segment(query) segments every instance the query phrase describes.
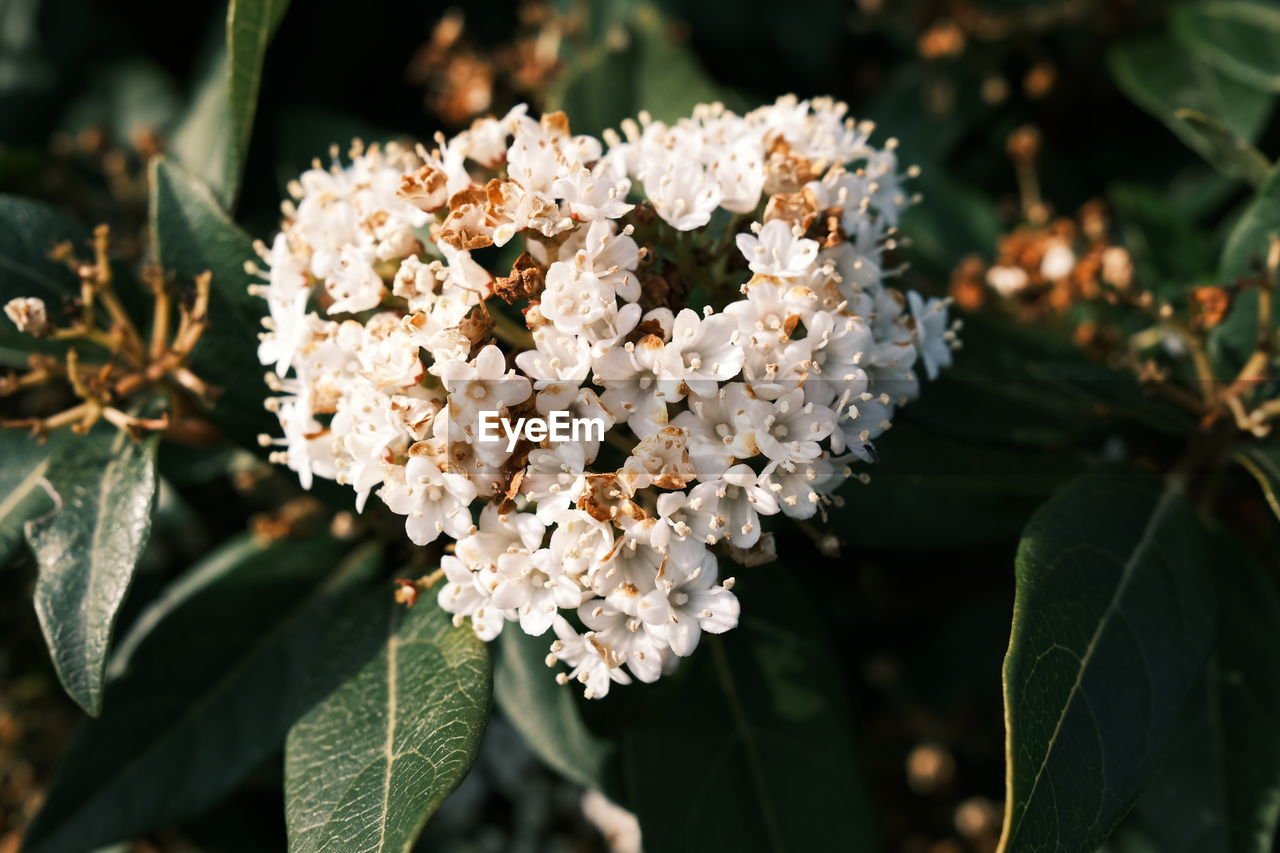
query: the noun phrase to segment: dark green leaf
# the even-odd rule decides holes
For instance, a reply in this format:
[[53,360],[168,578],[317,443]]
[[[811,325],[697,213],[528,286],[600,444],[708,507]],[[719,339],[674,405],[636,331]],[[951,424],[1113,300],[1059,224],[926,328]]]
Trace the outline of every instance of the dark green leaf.
[[1261,187],[1229,234],[1220,262],[1219,274],[1222,281],[1231,281],[1261,271],[1270,238],[1273,234],[1280,235],[1280,170],[1275,170]]
[[[840,490],[844,505],[833,511],[832,531],[861,548],[876,548],[891,551],[941,549],[1014,538],[1026,523],[1032,509],[1058,486],[1082,470],[1082,461],[1056,449],[999,446],[926,428],[904,417],[874,443],[879,461],[863,469],[871,479],[867,486],[853,481]],[[974,400],[980,391],[966,385],[961,388]]]
[[327,669],[331,663],[318,655],[329,622],[358,582],[369,579],[379,566],[378,550],[368,547],[331,572],[343,551],[332,539],[280,540],[265,545],[246,537],[231,541],[176,582],[140,615],[113,658],[104,715],[79,729],[26,841],[29,853],[75,853],[170,825],[207,808],[281,745],[290,725],[302,713],[306,682],[318,665]]
[[517,630],[505,630],[501,636],[501,652],[494,669],[494,694],[498,705],[512,725],[520,732],[529,748],[552,768],[567,778],[588,788],[600,788],[602,779],[602,769],[610,751],[609,745],[591,733],[583,721],[573,689],[557,684],[554,673],[545,663],[549,642],[546,638],[532,637]]
[[1213,574],[1217,593],[1219,616],[1216,643],[1203,677],[1187,702],[1167,758],[1135,810],[1137,819],[1165,853],[1210,853],[1229,850],[1238,853],[1270,853],[1280,814],[1280,603],[1273,578],[1234,544],[1218,539]]
[[220,39],[213,56],[206,65],[186,114],[179,124],[172,141],[172,151],[184,166],[208,185],[222,207],[229,210],[234,206],[247,156],[266,49],[288,6],[288,0],[230,0],[224,38]]
[[1280,443],[1251,443],[1238,451],[1235,458],[1257,481],[1269,506],[1280,519]]
[[578,54],[549,93],[549,108],[564,110],[569,117],[574,132],[598,134],[609,128],[617,128],[623,119],[635,113],[634,45],[614,49],[607,43],[603,43]]
[[228,13],[227,29],[230,117],[239,160],[242,164],[247,157],[263,64],[267,46],[287,10],[289,0],[231,0]]
[[149,533],[156,484],[155,467],[156,435],[137,443],[124,433],[104,424],[84,436],[68,436],[51,457],[45,474],[57,507],[49,516],[27,522],[24,530],[39,569],[35,592],[36,611],[59,678],[72,698],[93,716],[101,711],[105,666],[112,630]]
[[1180,40],[1199,57],[1219,71],[1249,85],[1265,91],[1280,92],[1280,10],[1268,4],[1235,0],[1220,2],[1188,3],[1175,8],[1173,16],[1174,31]]
[[[1262,273],[1271,236],[1280,236],[1280,169],[1273,172],[1259,190],[1229,234],[1220,260],[1219,277],[1222,282],[1231,282]],[[1233,375],[1253,350],[1258,337],[1257,308],[1257,291],[1250,287],[1233,301],[1230,313],[1224,322],[1212,330],[1210,338],[1211,353],[1223,367],[1224,375]],[[1280,314],[1274,317],[1280,323]]]
[[1215,118],[1192,109],[1180,109],[1175,111],[1174,118],[1201,140],[1203,153],[1209,163],[1225,175],[1242,179],[1254,186],[1260,186],[1266,179],[1272,164],[1252,145],[1239,137]]
[[34,438],[17,430],[0,429],[0,567],[10,559],[22,540],[22,529],[25,522],[49,512],[53,507],[46,485],[46,474],[49,462],[50,444],[41,444]]
[[[694,106],[701,103],[734,101],[733,97],[715,84],[702,68],[692,52],[682,45],[674,42],[659,12],[655,7],[645,4],[639,7],[633,17],[633,31],[637,44],[635,63],[635,110],[648,110],[658,120],[672,122],[691,113]],[[732,107],[741,107],[735,103],[728,103]]]
[[[834,838],[842,850],[881,850],[870,794],[861,775],[858,752],[852,738],[853,718],[830,639],[813,633],[814,610],[785,575],[772,577],[761,569],[734,589],[742,601],[742,624],[724,637],[709,637],[676,673],[653,685],[632,686],[624,697],[609,696],[604,702],[618,702],[626,715],[617,720],[612,733],[621,738],[622,802],[639,816],[645,849],[661,851],[799,851],[831,849]],[[682,792],[672,796],[673,772]]]
[[715,83],[700,65],[693,51],[675,39],[659,8],[643,2],[627,14],[621,9],[612,10],[616,19],[628,18],[625,28],[619,24],[612,35],[592,42],[589,48],[570,54],[565,72],[549,94],[549,108],[565,110],[575,131],[597,134],[608,128],[617,128],[622,120],[646,109],[655,119],[670,122],[689,114],[696,104],[720,101],[739,111],[746,106],[737,96]]
[[243,167],[231,117],[228,64],[225,44],[219,44],[214,55],[204,68],[184,114],[178,122],[171,137],[168,150],[188,171],[208,186],[220,208],[233,208]]
[[429,817],[464,777],[476,757],[488,717],[491,689],[488,650],[468,626],[453,627],[449,615],[427,600],[408,610],[392,602],[388,590],[378,590],[376,594],[354,601],[342,624],[332,632],[324,654],[334,666],[353,675],[322,698],[291,728],[286,745],[286,815],[291,853],[357,850],[373,853],[409,850]]
[[1134,803],[1161,760],[1184,701],[1199,676],[1212,638],[1213,594],[1207,571],[1212,565],[1205,532],[1180,492],[1141,475],[1099,474],[1074,482],[1039,510],[1026,529],[1018,553],[1012,635],[1004,671],[1009,779],[1002,850],[1092,850],[1105,839]]
[[[83,249],[89,234],[83,227],[43,204],[8,195],[0,195],[0,306],[14,298],[35,297],[45,301],[51,320],[61,321],[63,300],[79,296],[78,280],[65,265],[49,259],[49,253],[57,244],[68,241]],[[18,368],[25,366],[27,352],[41,348],[41,342],[27,335],[19,334],[7,318],[0,317],[0,362]]]
[[989,252],[997,243],[1001,232],[1000,218],[995,204],[981,192],[947,176],[942,169],[925,166],[921,179],[912,182],[912,188],[921,191],[928,202],[911,206],[903,214],[902,231],[909,236],[912,256],[931,265],[934,269],[950,272],[966,255]]
[[1216,266],[1216,248],[1181,205],[1172,202],[1164,195],[1140,184],[1122,183],[1109,188],[1107,197],[1113,207],[1124,238],[1123,243],[1130,251],[1139,270],[1140,280],[1147,282],[1162,296],[1179,304],[1190,285],[1213,274]]
[[182,280],[190,280],[208,269],[213,275],[209,314],[211,324],[194,350],[193,371],[224,391],[210,415],[229,435],[248,446],[256,446],[256,436],[273,425],[261,405],[267,390],[259,378],[264,372],[256,357],[256,342],[265,303],[247,291],[253,279],[244,269],[244,262],[254,257],[252,242],[217,205],[208,188],[167,158],[156,158],[151,170],[151,230],[154,250],[159,263]]
[[1271,97],[1220,73],[1166,37],[1160,36],[1116,45],[1109,54],[1111,69],[1117,83],[1129,98],[1163,122],[1187,144],[1208,159],[1212,158],[1215,148],[1198,127],[1177,118],[1177,110],[1190,109],[1215,119],[1236,136],[1251,143],[1265,123],[1271,107]]

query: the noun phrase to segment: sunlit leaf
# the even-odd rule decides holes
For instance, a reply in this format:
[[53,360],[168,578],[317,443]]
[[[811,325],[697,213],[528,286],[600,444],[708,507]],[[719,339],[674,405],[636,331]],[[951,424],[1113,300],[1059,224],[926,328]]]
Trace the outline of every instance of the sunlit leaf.
[[44,475],[57,507],[52,513],[26,523],[25,534],[40,569],[35,590],[36,611],[55,667],[66,690],[79,705],[94,716],[101,712],[106,661],[113,628],[149,533],[156,482],[155,469],[156,435],[137,443],[124,433],[104,424],[84,436],[68,437],[51,457]]
[[408,852],[428,818],[461,781],[475,759],[488,717],[491,691],[489,651],[468,626],[454,627],[448,614],[427,600],[408,610],[393,602],[385,589],[355,600],[327,639],[325,652],[334,668],[351,674],[341,685],[322,696],[291,729],[286,744],[286,810],[290,853],[347,850]]
[[334,572],[344,549],[328,537],[263,543],[244,536],[227,543],[173,584],[138,617],[113,659],[103,716],[80,727],[25,841],[29,853],[74,853],[171,825],[208,807],[280,746],[290,725],[302,711],[306,685],[317,667],[328,668],[330,662],[318,654],[333,616],[358,583],[369,579],[380,564],[377,548],[364,548]]

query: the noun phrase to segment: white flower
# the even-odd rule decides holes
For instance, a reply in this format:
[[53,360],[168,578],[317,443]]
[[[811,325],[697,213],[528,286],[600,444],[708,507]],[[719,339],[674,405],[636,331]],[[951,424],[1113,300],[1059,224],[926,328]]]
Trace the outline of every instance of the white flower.
[[374,268],[376,260],[376,248],[371,245],[351,245],[342,248],[338,254],[337,261],[324,285],[332,300],[327,310],[329,314],[354,313],[369,310],[378,306],[385,290],[384,282]]
[[695,162],[675,158],[671,163],[663,164],[642,173],[644,188],[655,210],[666,222],[679,231],[689,231],[706,225],[722,198],[720,186],[708,177],[703,167]]
[[808,271],[816,261],[819,247],[816,241],[794,235],[789,225],[782,220],[776,219],[765,224],[756,235],[739,234],[736,239],[738,249],[747,260],[753,273],[783,279],[792,279]]
[[912,314],[916,322],[916,344],[929,379],[934,379],[941,368],[950,366],[953,360],[952,345],[955,335],[949,328],[947,314],[948,300],[935,298],[925,301],[915,290],[907,294]]
[[264,259],[270,268],[267,286],[251,286],[251,292],[267,299],[269,320],[263,320],[269,331],[262,335],[258,351],[259,359],[264,365],[273,365],[278,376],[285,376],[297,354],[308,341],[311,332],[307,319],[307,306],[312,292],[308,279],[306,258],[295,253],[286,234],[282,232],[276,236]]
[[760,453],[756,437],[756,427],[763,423],[770,409],[769,404],[750,395],[741,382],[722,385],[714,395],[691,399],[687,410],[674,419],[673,425],[685,430],[691,460],[700,480],[718,479],[735,460],[749,458]]
[[556,179],[553,184],[554,191],[567,202],[573,218],[588,221],[607,219],[617,219],[634,208],[626,201],[631,187],[631,180],[619,173],[611,160],[600,160],[591,170],[580,166],[571,170],[567,177]]
[[449,394],[449,413],[454,422],[468,432],[469,436],[474,435],[482,411],[495,411],[527,400],[532,393],[532,385],[527,378],[507,369],[505,358],[497,346],[490,345],[483,348],[471,362],[457,360],[437,364],[433,370],[441,379]]
[[496,582],[492,592],[492,601],[496,607],[518,612],[521,629],[529,635],[537,636],[545,633],[555,619],[559,608],[575,608],[582,602],[584,591],[553,557],[552,551],[541,549],[531,554],[522,550],[511,550],[498,556]]
[[804,401],[803,389],[795,389],[774,401],[760,426],[755,432],[756,442],[763,454],[773,461],[807,461],[818,457],[822,451],[819,442],[831,434],[835,425],[835,417],[828,408]]
[[536,515],[541,520],[550,520],[557,512],[574,504],[581,495],[586,486],[584,447],[580,444],[562,443],[549,448],[536,448],[529,453],[527,470],[520,484],[523,494],[537,505]]
[[412,454],[403,469],[403,482],[388,481],[379,490],[379,496],[393,512],[406,516],[405,529],[410,540],[418,545],[424,545],[436,539],[442,533],[457,538],[467,535],[473,528],[472,519],[468,508],[476,493],[475,485],[466,477],[458,474],[443,472],[424,456]]
[[636,342],[613,348],[597,360],[593,381],[605,389],[600,401],[617,420],[624,420],[639,437],[647,437],[668,424],[667,404],[680,401],[684,396],[678,377],[671,376],[662,360],[666,348],[662,339],[655,335],[647,335]]
[[719,634],[736,627],[740,611],[739,602],[730,591],[732,580],[723,585],[716,585],[716,558],[708,553],[702,563],[686,575],[666,576],[656,589],[644,595],[638,606],[639,615],[646,625],[663,628],[667,642],[672,652],[681,657],[691,655],[698,643],[701,632]]
[[615,548],[615,537],[612,525],[599,521],[586,512],[578,509],[568,509],[555,512],[550,519],[554,526],[548,547],[554,561],[562,566],[567,574],[577,576],[584,574],[607,559]]
[[628,670],[643,682],[650,683],[657,680],[663,672],[667,648],[664,629],[648,626],[633,612],[624,612],[596,599],[579,607],[579,617],[590,630],[587,635],[593,643],[600,645],[626,664]]
[[660,358],[662,367],[670,378],[681,380],[694,394],[705,397],[714,395],[720,384],[736,376],[741,370],[745,356],[739,344],[739,332],[735,318],[721,314],[713,314],[700,318],[696,311],[684,309],[675,317],[671,338]]
[[444,555],[441,559],[441,566],[446,579],[437,596],[438,605],[447,612],[454,614],[454,625],[461,625],[464,617],[469,618],[476,635],[486,641],[496,638],[501,632],[506,621],[506,614],[492,603],[485,573],[470,568],[460,559],[452,555]]
[[551,646],[552,656],[570,666],[572,670],[567,674],[561,674],[561,683],[566,683],[571,679],[584,685],[586,698],[602,698],[608,694],[611,683],[629,684],[631,679],[621,668],[623,661],[621,655],[600,642],[590,630],[584,635],[579,635],[563,617],[557,617],[552,624],[558,639]]
[[761,532],[759,514],[771,515],[778,512],[777,503],[772,493],[748,465],[740,464],[729,468],[720,481],[697,484],[690,492],[690,504],[711,516],[710,527],[713,536],[726,538],[736,546],[744,548],[752,546],[759,540]]

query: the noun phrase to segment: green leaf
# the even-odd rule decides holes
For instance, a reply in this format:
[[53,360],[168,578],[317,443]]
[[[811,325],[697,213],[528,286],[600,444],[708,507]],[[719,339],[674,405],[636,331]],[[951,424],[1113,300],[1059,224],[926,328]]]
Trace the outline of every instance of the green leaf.
[[622,120],[645,109],[657,120],[671,122],[690,113],[695,104],[720,101],[739,111],[747,107],[737,95],[712,81],[689,47],[676,41],[660,9],[651,3],[639,3],[632,9],[614,9],[592,17],[614,19],[612,33],[603,33],[584,50],[568,51],[567,67],[548,95],[548,108],[565,110],[575,131],[597,134],[608,128],[617,128]]
[[266,48],[288,8],[289,0],[230,0],[227,22],[227,29],[230,117],[239,158],[242,164],[247,157]]
[[[1270,237],[1280,234],[1280,169],[1276,169],[1264,182],[1228,235],[1219,264],[1219,277],[1224,283],[1263,273]],[[1250,287],[1233,300],[1230,312],[1225,321],[1213,329],[1210,336],[1210,352],[1223,368],[1223,375],[1234,375],[1254,349],[1258,336],[1257,309],[1257,291]]]
[[1166,853],[1205,853],[1229,850],[1238,853],[1270,853],[1280,817],[1280,602],[1273,578],[1234,544],[1220,538],[1216,543],[1213,577],[1217,591],[1219,618],[1215,646],[1201,680],[1187,702],[1166,761],[1135,810],[1137,821]]
[[[867,468],[870,484],[850,483],[841,490],[842,506],[832,511],[834,522],[830,529],[858,547],[900,553],[919,550],[940,550],[1013,539],[1025,524],[1034,506],[1083,469],[1080,461],[1056,448],[1026,448],[950,434],[918,424],[906,415],[874,443],[879,461]],[[950,389],[956,396],[967,395],[970,400],[987,400],[968,384]],[[928,525],[921,525],[921,518],[931,519]]]
[[243,166],[234,136],[235,130],[231,117],[227,55],[225,44],[219,44],[215,52],[203,69],[186,111],[175,127],[168,148],[174,158],[209,187],[219,207],[229,209],[233,207]]
[[596,736],[587,728],[580,712],[574,690],[555,681],[555,673],[545,664],[549,643],[547,638],[532,637],[516,629],[502,632],[500,643],[501,651],[494,668],[494,696],[499,707],[533,752],[559,774],[587,788],[601,788],[604,766],[611,751],[610,745]]
[[1201,59],[1219,71],[1243,83],[1265,91],[1280,92],[1280,11],[1273,6],[1261,3],[1226,0],[1222,2],[1187,3],[1173,10],[1173,28],[1177,37]]
[[623,119],[635,114],[635,48],[633,44],[616,49],[608,43],[602,43],[577,54],[548,94],[548,108],[562,110],[568,115],[574,132],[598,134],[609,128],[617,128]]
[[253,279],[244,269],[245,261],[255,257],[250,238],[221,210],[207,187],[167,158],[155,158],[151,170],[151,236],[157,262],[187,282],[208,269],[213,275],[209,311],[210,325],[193,352],[192,365],[196,375],[221,388],[223,393],[210,413],[216,423],[245,446],[256,447],[256,435],[273,426],[262,405],[267,391],[260,378],[264,371],[256,356],[256,342],[266,302],[247,292]]
[[[635,106],[637,110],[647,110],[658,120],[672,122],[691,113],[694,106],[701,103],[734,101],[734,97],[710,78],[689,49],[673,40],[658,9],[648,4],[641,4],[634,13],[632,30],[637,43],[635,62]],[[730,107],[739,108],[741,104],[729,103]]]
[[1004,669],[1008,776],[1002,850],[1017,852],[1050,848],[1057,850],[1091,850],[1104,840],[1126,814],[1154,772],[1171,737],[1181,707],[1200,674],[1212,638],[1213,594],[1207,571],[1213,564],[1204,532],[1181,492],[1136,474],[1096,474],[1072,483],[1038,511],[1027,527],[1018,551],[1012,635]]
[[1237,451],[1235,458],[1257,481],[1269,506],[1280,520],[1280,443],[1250,443]]
[[1178,117],[1178,110],[1192,110],[1215,120],[1237,137],[1251,143],[1255,139],[1265,123],[1271,108],[1271,100],[1269,96],[1220,73],[1166,37],[1152,37],[1146,39],[1118,44],[1111,49],[1109,56],[1112,73],[1118,85],[1131,100],[1163,122],[1187,144],[1211,162],[1215,154],[1215,143],[1205,136],[1201,128]]
[[[73,273],[63,264],[51,260],[48,255],[57,244],[69,241],[82,249],[89,237],[86,229],[45,205],[22,198],[0,194],[0,306],[14,298],[35,297],[44,300],[51,319],[60,321],[62,301],[79,296],[79,284]],[[48,350],[48,344],[28,335],[20,334],[7,318],[0,317],[0,362],[18,369],[26,365],[26,354],[34,350]]]
[[140,443],[104,424],[84,436],[68,436],[50,458],[45,475],[57,508],[48,516],[25,523],[25,534],[39,567],[34,599],[38,618],[60,680],[73,699],[92,716],[101,712],[105,665],[113,627],[149,533],[156,484],[155,455],[158,436],[152,436]]
[[1270,238],[1273,234],[1280,235],[1280,170],[1275,170],[1262,185],[1230,232],[1220,260],[1219,275],[1223,281],[1232,281],[1261,271],[1266,255]]
[[408,851],[429,817],[464,777],[476,757],[489,714],[491,688],[488,650],[468,626],[453,627],[449,615],[427,600],[409,610],[392,602],[389,591],[381,590],[354,602],[345,619],[330,635],[324,654],[334,666],[353,675],[318,701],[291,729],[286,744],[285,765],[286,815],[291,853],[337,850]]
[[291,724],[303,711],[307,680],[318,667],[328,669],[330,662],[319,655],[322,638],[332,619],[356,584],[369,579],[381,564],[377,548],[364,548],[333,572],[343,550],[328,537],[261,543],[247,536],[232,540],[175,582],[139,616],[113,658],[104,714],[78,730],[25,842],[28,853],[74,853],[174,824],[212,805],[280,746]]
[[919,180],[912,182],[912,189],[921,191],[929,203],[912,205],[904,212],[901,226],[904,233],[909,236],[913,265],[922,262],[939,271],[948,273],[968,254],[989,252],[998,242],[1001,231],[1001,223],[996,204],[982,192],[948,176],[943,169],[926,165]]
[[1115,211],[1123,236],[1123,244],[1129,249],[1140,272],[1140,280],[1150,282],[1158,294],[1176,303],[1184,301],[1187,287],[1196,281],[1214,274],[1216,263],[1216,248],[1205,233],[1180,204],[1172,203],[1168,195],[1139,184],[1119,183],[1108,188],[1107,197]]
[[229,210],[234,206],[247,156],[266,48],[288,6],[288,0],[231,0],[228,10],[225,33],[205,67],[188,109],[174,134],[171,145],[173,153],[184,166],[209,185],[221,207]]
[[[618,704],[623,715],[610,728],[621,740],[621,776],[625,783],[618,800],[638,814],[645,848],[660,851],[799,851],[831,849],[833,838],[846,850],[880,850],[874,807],[860,771],[859,756],[850,731],[853,718],[830,638],[813,633],[814,607],[795,587],[782,567],[773,578],[764,570],[734,587],[743,604],[739,628],[721,637],[708,637],[676,673],[653,685],[632,686],[629,693],[603,701]],[[673,772],[680,781],[680,794],[672,796]]]
[[1175,110],[1174,118],[1201,140],[1204,155],[1208,162],[1225,175],[1242,179],[1254,186],[1259,186],[1266,180],[1272,164],[1252,145],[1242,139],[1216,119],[1203,113],[1190,109]]
[[54,505],[49,495],[45,479],[49,463],[50,445],[41,443],[33,437],[16,430],[0,428],[0,566],[7,562],[18,548],[22,538],[22,529],[25,522],[51,511]]

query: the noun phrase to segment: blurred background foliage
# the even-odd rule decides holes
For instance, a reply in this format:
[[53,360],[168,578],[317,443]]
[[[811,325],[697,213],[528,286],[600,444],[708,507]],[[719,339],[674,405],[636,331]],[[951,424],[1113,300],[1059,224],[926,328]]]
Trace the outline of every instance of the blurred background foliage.
[[[241,192],[218,195],[253,237],[271,236],[286,182],[336,144],[448,133],[524,100],[536,111],[564,109],[578,131],[598,133],[642,109],[669,120],[710,99],[744,110],[785,93],[835,95],[899,141],[903,160],[922,167],[914,186],[924,197],[902,225],[906,284],[925,293],[954,295],[968,324],[957,367],[904,413],[882,441],[870,487],[852,486],[826,533],[782,532],[782,562],[753,571],[782,573],[790,564],[821,573],[830,594],[794,604],[793,616],[820,626],[849,699],[845,721],[860,743],[871,794],[888,849],[924,853],[994,850],[1005,777],[999,667],[1008,638],[1017,536],[1033,510],[1066,478],[1125,456],[1162,471],[1180,451],[1188,416],[1143,391],[1096,347],[1106,323],[1065,304],[1001,310],[981,277],[1017,224],[1101,217],[1106,239],[1129,248],[1142,284],[1183,305],[1192,286],[1217,281],[1219,248],[1251,197],[1258,162],[1221,134],[1224,127],[1264,152],[1280,152],[1280,128],[1272,118],[1278,75],[1243,84],[1231,63],[1242,56],[1274,69],[1280,30],[1219,32],[1193,8],[1146,0],[856,0],[704,0],[698,3],[564,0],[458,6],[390,0],[306,0],[288,10],[268,51]],[[152,0],[3,0],[0,4],[0,192],[42,199],[83,223],[109,222],[122,264],[142,259],[147,247],[147,161],[168,151],[197,172],[231,128],[210,104],[223,44],[224,4]],[[247,454],[166,448],[159,459],[163,486],[151,542],[121,623],[123,636],[144,602],[210,547],[244,529],[283,530],[346,500],[320,489],[316,501],[299,503],[297,487]],[[71,730],[75,710],[56,685],[28,602],[33,570],[28,556],[0,574],[0,853],[14,853]],[[577,811],[577,790],[536,763],[510,727],[499,722],[473,775],[429,827],[422,850],[594,850],[604,843]],[[212,813],[121,849],[236,851],[284,849],[279,762],[273,758]],[[1277,546],[1276,520],[1241,500],[1235,518],[1255,542]],[[1217,355],[1234,358],[1228,334]],[[644,723],[642,709],[616,711]],[[1241,471],[1231,484],[1252,488]]]

